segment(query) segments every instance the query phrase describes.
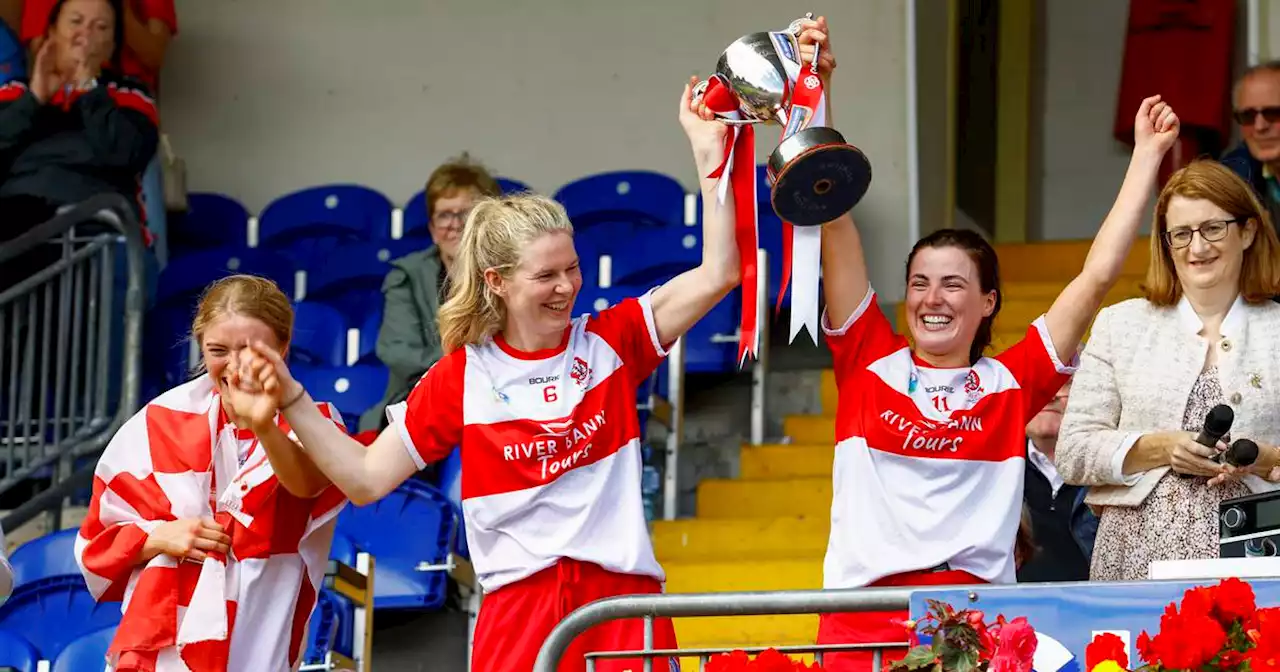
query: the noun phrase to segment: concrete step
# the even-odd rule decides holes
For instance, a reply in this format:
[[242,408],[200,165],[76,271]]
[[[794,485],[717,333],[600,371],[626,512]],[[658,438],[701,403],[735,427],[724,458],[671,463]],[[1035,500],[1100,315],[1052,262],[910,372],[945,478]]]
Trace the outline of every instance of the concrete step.
[[[747,563],[739,562],[722,562],[666,563],[667,578],[666,593],[694,593],[786,590],[805,590],[821,588],[823,562],[818,558],[805,560],[765,560]],[[814,642],[819,618],[815,615],[789,616],[715,617],[675,619],[678,642],[683,647],[800,645]]]
[[819,516],[797,516],[770,518],[715,519],[700,518],[671,521],[656,521],[653,526],[653,541],[658,559],[662,563],[721,560],[753,563],[759,560],[792,559],[821,559],[825,553],[830,529],[829,513]]
[[[769,444],[757,446],[745,445],[740,454],[740,479],[769,479],[831,475],[834,456],[833,443],[813,445],[797,444]],[[836,405],[831,404],[832,414]],[[824,388],[824,406],[826,401]]]
[[[996,245],[1002,279],[1006,282],[1015,281],[1060,281],[1064,284],[1081,271],[1092,240],[1060,241]],[[1138,277],[1145,274],[1149,259],[1149,240],[1146,235],[1135,239],[1122,270],[1122,276]]]
[[829,515],[832,495],[832,481],[830,477],[812,477],[771,480],[707,479],[699,484],[697,492],[697,517],[703,519],[715,519],[772,518],[792,516],[820,517]]
[[821,444],[826,443],[835,444],[835,422],[834,415],[819,416],[815,415],[793,415],[784,417],[783,426],[784,435],[790,438],[793,442],[804,444]]

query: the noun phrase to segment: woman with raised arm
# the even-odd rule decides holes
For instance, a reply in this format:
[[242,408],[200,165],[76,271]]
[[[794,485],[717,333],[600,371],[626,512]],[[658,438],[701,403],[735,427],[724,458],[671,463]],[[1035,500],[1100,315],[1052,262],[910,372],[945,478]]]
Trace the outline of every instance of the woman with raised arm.
[[[1015,581],[1015,546],[1023,496],[1026,424],[1061,388],[1073,371],[1077,347],[1108,290],[1114,285],[1140,226],[1144,207],[1155,186],[1159,164],[1179,133],[1177,116],[1158,96],[1144,100],[1135,118],[1135,149],[1116,203],[1098,231],[1083,268],[1019,342],[996,357],[985,357],[1001,298],[996,254],[992,246],[974,232],[939,230],[916,243],[907,259],[906,324],[914,345],[895,332],[875,301],[858,230],[848,214],[824,226],[822,234],[823,277],[826,300],[824,327],[832,353],[839,394],[830,541],[824,564],[824,585],[828,588],[924,584],[1007,583]],[[819,644],[902,641],[902,613],[825,614],[820,620]],[[815,43],[831,54],[825,21],[807,22],[800,43],[810,59]],[[827,670],[868,670],[871,654],[829,655]]]
[[[415,472],[461,445],[463,509],[472,561],[485,594],[475,632],[472,669],[478,672],[521,672],[531,670],[540,647],[554,626],[571,611],[593,600],[616,595],[661,592],[665,575],[655,558],[642,509],[640,431],[635,405],[635,390],[659,365],[671,344],[729,293],[739,280],[731,200],[719,207],[714,179],[701,180],[705,207],[702,263],[661,286],[588,317],[570,318],[582,281],[570,223],[563,208],[549,198],[527,195],[479,201],[465,227],[448,298],[438,317],[445,354],[414,388],[406,402],[388,407],[391,424],[367,449],[320,417],[277,353],[261,346],[245,377],[259,382],[251,390],[278,402],[316,464],[358,505],[379,499]],[[692,81],[685,88],[678,110],[701,176],[711,174],[722,160],[725,129],[691,94]],[[560,670],[583,670],[583,652],[641,648],[643,641],[642,621],[635,619],[598,626],[579,638]],[[656,647],[673,648],[676,640],[669,619],[657,623]],[[609,660],[596,664],[602,670],[639,669],[639,660]]]

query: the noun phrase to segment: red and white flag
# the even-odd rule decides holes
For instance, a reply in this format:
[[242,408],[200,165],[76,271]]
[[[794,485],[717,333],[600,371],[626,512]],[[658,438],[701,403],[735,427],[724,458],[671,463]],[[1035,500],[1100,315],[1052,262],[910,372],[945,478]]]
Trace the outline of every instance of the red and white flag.
[[[76,542],[76,557],[92,595],[99,601],[122,601],[123,616],[105,661],[115,669],[206,672],[237,670],[294,670],[303,650],[307,625],[324,573],[337,516],[347,499],[334,485],[312,499],[296,498],[281,487],[262,448],[250,433],[227,422],[212,382],[207,375],[163,393],[126,422],[109,443],[96,468],[91,505]],[[231,554],[210,553],[202,563],[160,555],[143,565],[134,564],[149,533],[164,521],[211,516],[231,538]],[[341,427],[341,417],[331,405],[322,402],[319,410]],[[282,415],[276,421],[289,433]]]

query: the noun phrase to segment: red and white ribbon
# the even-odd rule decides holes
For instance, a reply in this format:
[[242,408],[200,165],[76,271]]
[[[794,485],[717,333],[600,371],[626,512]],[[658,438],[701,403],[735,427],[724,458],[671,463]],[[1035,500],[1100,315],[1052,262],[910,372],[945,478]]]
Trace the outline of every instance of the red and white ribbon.
[[[792,282],[789,342],[794,342],[801,329],[807,329],[816,346],[819,316],[819,291],[821,260],[821,226],[797,227],[788,222],[783,222],[783,271],[777,309],[779,309],[789,281]],[[826,122],[826,107],[825,94],[820,77],[811,68],[803,68],[798,78],[792,96],[787,125],[782,134],[783,141],[800,130],[813,126],[824,126]]]
[[[707,178],[719,178],[716,196],[719,206],[724,205],[731,191],[735,209],[735,238],[739,252],[742,302],[737,360],[741,368],[748,355],[757,359],[760,342],[761,316],[757,314],[758,271],[757,260],[758,238],[754,127],[750,125],[730,125],[725,140],[725,153],[723,163]],[[727,119],[740,120],[737,98],[724,80],[719,77],[711,77],[702,99],[710,110]]]

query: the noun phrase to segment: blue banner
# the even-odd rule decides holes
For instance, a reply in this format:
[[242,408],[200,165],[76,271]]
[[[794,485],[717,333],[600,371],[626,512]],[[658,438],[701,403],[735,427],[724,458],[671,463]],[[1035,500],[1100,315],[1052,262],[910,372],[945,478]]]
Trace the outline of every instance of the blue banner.
[[[945,602],[957,609],[975,609],[983,612],[989,624],[1002,614],[1008,621],[1020,616],[1026,617],[1037,633],[1037,649],[1034,662],[1035,672],[1085,672],[1085,649],[1097,633],[1112,632],[1125,641],[1131,669],[1140,665],[1136,650],[1136,640],[1143,630],[1154,636],[1159,630],[1160,618],[1169,602],[1180,602],[1183,594],[1189,588],[1200,585],[1216,585],[1220,580],[1208,579],[1200,581],[1170,581],[1135,583],[1075,583],[1058,586],[1039,584],[1032,586],[978,586],[965,590],[921,590],[913,592],[910,607],[911,619],[919,619],[927,613],[927,599]],[[1280,605],[1280,580],[1249,580],[1260,607]]]

